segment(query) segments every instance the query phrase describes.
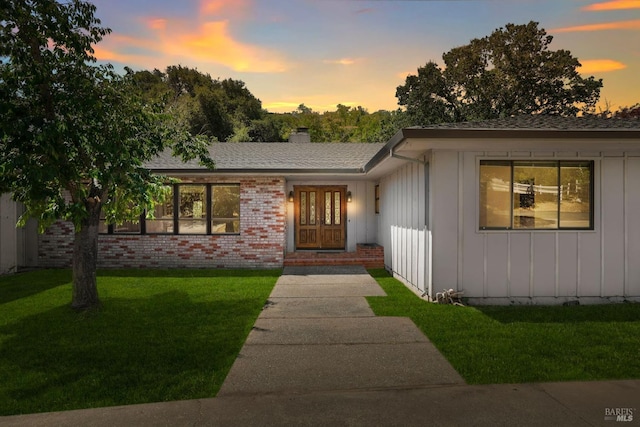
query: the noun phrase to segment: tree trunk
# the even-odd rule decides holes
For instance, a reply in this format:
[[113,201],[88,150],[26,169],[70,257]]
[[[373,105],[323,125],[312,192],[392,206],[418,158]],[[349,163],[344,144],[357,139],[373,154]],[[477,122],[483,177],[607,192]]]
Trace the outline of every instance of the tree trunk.
[[73,282],[73,294],[71,307],[75,310],[81,311],[93,309],[99,307],[100,303],[98,296],[96,276],[98,244],[98,230],[101,207],[101,201],[97,198],[89,198],[85,203],[88,213],[88,217],[82,220],[81,227],[75,232],[72,270]]

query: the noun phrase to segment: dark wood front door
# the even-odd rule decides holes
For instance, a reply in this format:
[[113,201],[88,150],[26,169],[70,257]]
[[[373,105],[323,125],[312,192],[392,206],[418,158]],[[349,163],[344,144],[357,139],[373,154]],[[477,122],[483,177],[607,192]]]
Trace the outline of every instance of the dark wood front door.
[[295,200],[295,232],[297,249],[345,249],[346,191],[346,186],[294,186]]

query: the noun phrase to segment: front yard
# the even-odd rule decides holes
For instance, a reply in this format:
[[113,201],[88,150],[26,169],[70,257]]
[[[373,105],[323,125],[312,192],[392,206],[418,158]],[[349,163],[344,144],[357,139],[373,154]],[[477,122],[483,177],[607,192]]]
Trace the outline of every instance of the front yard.
[[69,307],[71,297],[70,272],[66,270],[50,270],[0,277],[0,415],[27,413],[210,397],[215,396],[260,312],[281,271],[235,271],[153,270],[101,271],[98,277],[98,286],[103,307],[94,313],[76,314]]
[[624,304],[589,306],[541,306],[465,307],[435,304],[421,300],[397,280],[392,278],[383,270],[369,271],[386,291],[389,297],[368,297],[369,303],[377,315],[410,317],[444,355],[469,384],[542,382],[582,380],[640,379],[640,304]]
[[[70,271],[50,270],[0,277],[0,416],[4,415],[211,397],[216,395],[271,291],[281,271],[171,270],[128,270],[99,272],[98,284],[103,307],[93,313],[76,314],[69,307],[71,295]],[[367,298],[376,315],[410,317],[445,356],[468,383],[473,384],[640,378],[640,304],[561,307],[462,307],[437,305],[423,301],[383,270],[370,270],[389,296]]]

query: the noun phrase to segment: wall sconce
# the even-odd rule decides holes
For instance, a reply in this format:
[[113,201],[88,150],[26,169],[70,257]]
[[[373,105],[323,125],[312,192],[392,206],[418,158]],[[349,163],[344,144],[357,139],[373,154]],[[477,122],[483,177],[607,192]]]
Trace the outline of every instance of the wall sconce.
[[289,202],[293,202],[294,200],[294,192],[292,191],[290,191],[288,195],[288,200]]
[[352,201],[352,193],[351,191],[347,191],[346,195],[346,199],[348,203],[351,203]]

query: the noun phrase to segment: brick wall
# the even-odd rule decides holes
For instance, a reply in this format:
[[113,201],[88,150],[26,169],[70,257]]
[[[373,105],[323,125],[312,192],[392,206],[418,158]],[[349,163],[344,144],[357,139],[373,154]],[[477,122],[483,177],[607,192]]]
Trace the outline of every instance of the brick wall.
[[[260,177],[258,178],[220,179],[207,178],[182,179],[182,182],[223,183],[240,183],[240,235],[100,235],[98,267],[104,268],[282,268],[286,241],[285,218],[285,182],[283,178]],[[39,267],[70,267],[73,249],[73,227],[71,223],[59,221],[39,237]]]

